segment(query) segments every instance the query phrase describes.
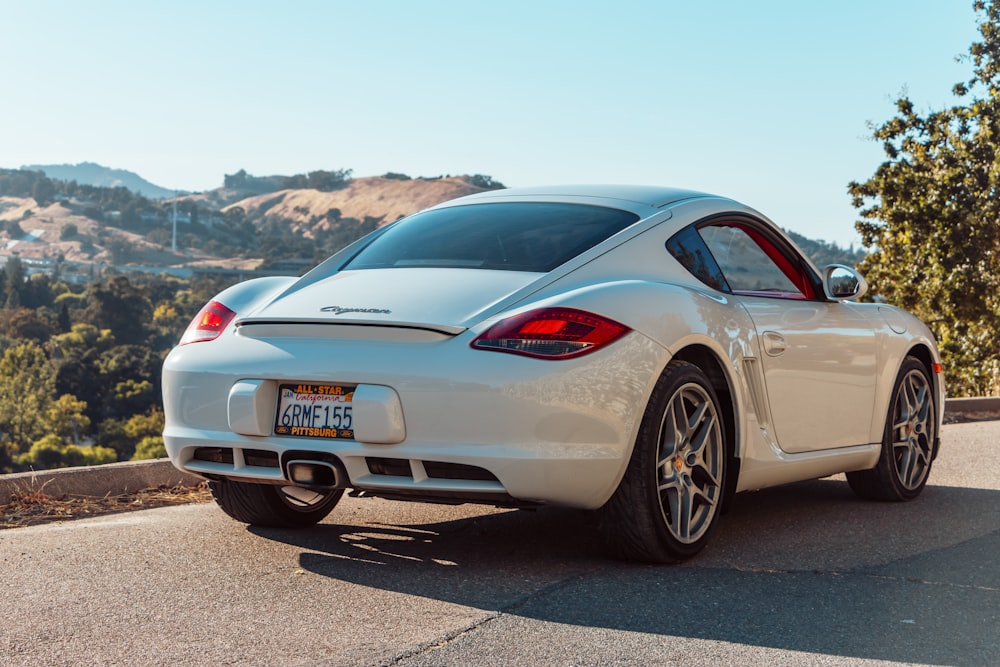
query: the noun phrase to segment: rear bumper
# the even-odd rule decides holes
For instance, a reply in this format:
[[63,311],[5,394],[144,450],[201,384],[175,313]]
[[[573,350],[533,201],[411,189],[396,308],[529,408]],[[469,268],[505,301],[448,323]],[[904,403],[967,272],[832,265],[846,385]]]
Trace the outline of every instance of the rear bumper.
[[[204,476],[273,484],[290,483],[287,465],[290,458],[332,460],[346,472],[348,487],[373,493],[435,500],[450,498],[495,502],[508,496],[514,502],[598,508],[610,497],[623,474],[651,387],[666,360],[666,350],[634,332],[608,348],[580,358],[555,362],[475,350],[453,338],[439,345],[388,346],[366,341],[283,341],[281,346],[257,340],[230,340],[226,345],[195,344],[173,351],[164,364],[165,446],[172,461],[179,469]],[[253,395],[253,387],[290,381],[335,382],[359,386],[358,393],[371,398],[354,440],[275,436],[273,429],[276,400],[272,391]],[[401,421],[399,427],[385,426],[396,410]]]

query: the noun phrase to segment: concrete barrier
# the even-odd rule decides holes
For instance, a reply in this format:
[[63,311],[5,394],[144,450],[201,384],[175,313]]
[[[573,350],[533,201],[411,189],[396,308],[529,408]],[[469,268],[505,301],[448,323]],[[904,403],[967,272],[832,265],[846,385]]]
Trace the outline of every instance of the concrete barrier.
[[[52,497],[69,496],[102,497],[162,486],[195,485],[202,481],[200,477],[177,470],[166,458],[151,461],[126,462],[93,466],[0,475],[0,503],[6,502],[13,494],[29,493],[37,489]],[[956,398],[946,400],[945,415],[966,415],[973,417],[1000,418],[1000,397]]]
[[71,496],[98,497],[121,494],[160,486],[195,485],[202,481],[199,477],[179,470],[172,465],[168,458],[147,461],[129,462],[0,475],[0,503],[5,503],[13,495],[40,491],[51,497]]
[[945,410],[945,414],[964,414],[968,415],[992,413],[1000,413],[1000,397],[977,397],[973,398],[952,398],[946,399]]

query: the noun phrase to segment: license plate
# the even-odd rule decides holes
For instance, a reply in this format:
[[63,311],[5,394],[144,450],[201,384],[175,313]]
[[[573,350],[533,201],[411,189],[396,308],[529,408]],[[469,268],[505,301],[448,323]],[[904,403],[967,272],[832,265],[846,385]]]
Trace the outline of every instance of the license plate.
[[299,437],[335,439],[354,439],[354,422],[352,406],[354,387],[350,386],[300,383],[301,384],[282,384],[279,388],[279,397],[274,430],[276,435]]

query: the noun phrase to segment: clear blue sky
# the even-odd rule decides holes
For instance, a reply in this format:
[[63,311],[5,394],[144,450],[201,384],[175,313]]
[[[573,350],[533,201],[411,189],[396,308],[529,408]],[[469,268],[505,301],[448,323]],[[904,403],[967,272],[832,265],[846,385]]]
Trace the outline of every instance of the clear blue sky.
[[0,87],[0,168],[87,161],[133,171],[164,188],[210,190],[241,168],[255,175],[303,173],[319,169],[352,169],[355,177],[397,171],[416,177],[480,172],[511,186],[563,183],[634,183],[683,186],[731,196],[759,209],[787,229],[844,245],[858,241],[846,184],[868,178],[884,157],[869,138],[868,122],[889,119],[895,97],[905,89],[921,111],[950,104],[952,84],[970,78],[971,64],[955,62],[978,36],[971,0],[733,0],[699,1],[475,0],[230,1],[0,0]]

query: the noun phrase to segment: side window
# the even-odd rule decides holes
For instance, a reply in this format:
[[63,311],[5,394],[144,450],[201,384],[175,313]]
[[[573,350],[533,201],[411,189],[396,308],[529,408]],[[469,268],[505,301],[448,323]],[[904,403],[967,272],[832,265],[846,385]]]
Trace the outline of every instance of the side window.
[[727,224],[702,226],[698,232],[711,252],[733,292],[738,293],[788,298],[812,298],[813,290],[797,263],[778,250],[764,235],[750,226]]
[[694,227],[690,226],[680,231],[668,240],[666,244],[667,249],[676,260],[698,279],[710,287],[723,292],[732,292],[720,268],[702,238]]

